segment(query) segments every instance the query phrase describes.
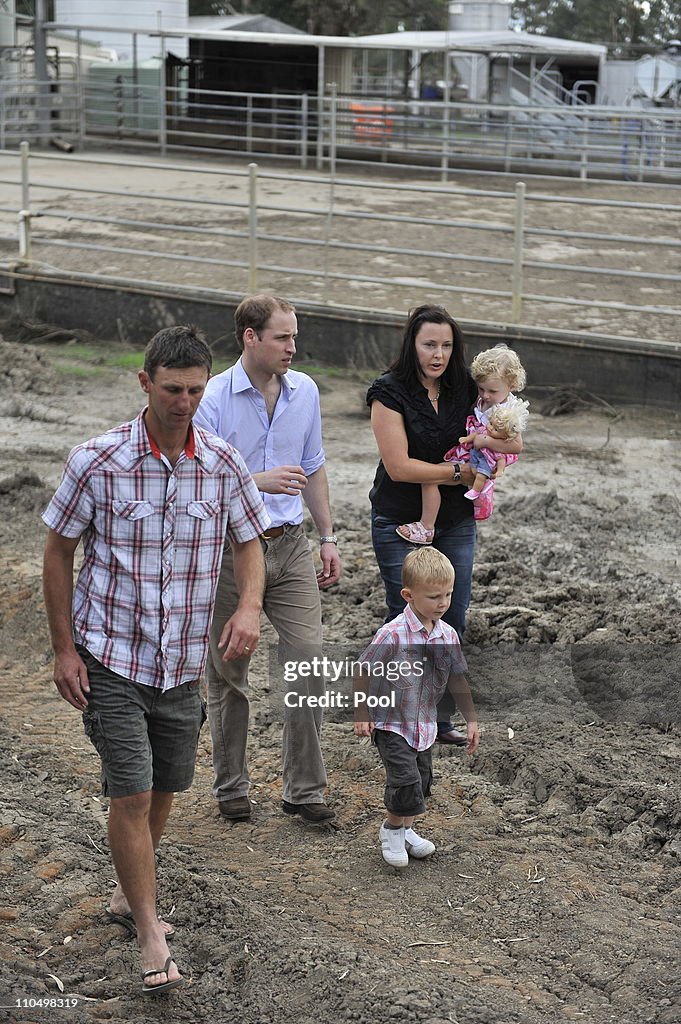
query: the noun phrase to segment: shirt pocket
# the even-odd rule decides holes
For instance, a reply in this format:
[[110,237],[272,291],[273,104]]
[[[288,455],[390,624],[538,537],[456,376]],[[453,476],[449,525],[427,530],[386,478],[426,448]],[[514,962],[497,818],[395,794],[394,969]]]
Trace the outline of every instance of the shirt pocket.
[[114,515],[122,520],[126,520],[132,522],[145,518],[153,513],[154,508],[150,501],[136,500],[114,499],[112,503],[112,508]]
[[188,502],[187,507],[187,514],[198,519],[205,520],[211,519],[219,514],[221,507],[220,502],[216,499],[208,500],[196,500]]
[[111,508],[111,550],[122,563],[127,566],[131,557],[144,545],[156,539],[154,534],[156,521],[158,517],[154,516],[155,509],[151,501],[123,499],[112,499]]
[[224,534],[224,519],[222,502],[216,498],[199,500],[189,500],[182,509],[183,513],[179,518],[177,525],[177,532],[178,540],[185,544],[193,546],[197,544],[210,545],[215,542],[216,537]]

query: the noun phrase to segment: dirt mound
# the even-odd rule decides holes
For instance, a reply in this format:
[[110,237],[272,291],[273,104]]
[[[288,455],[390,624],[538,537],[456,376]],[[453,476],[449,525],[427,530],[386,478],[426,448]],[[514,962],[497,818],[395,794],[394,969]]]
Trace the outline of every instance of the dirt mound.
[[30,345],[18,344],[7,341],[0,335],[0,403],[5,405],[8,399],[15,397],[19,399],[25,394],[46,395],[53,393],[56,377],[48,357],[43,350]]

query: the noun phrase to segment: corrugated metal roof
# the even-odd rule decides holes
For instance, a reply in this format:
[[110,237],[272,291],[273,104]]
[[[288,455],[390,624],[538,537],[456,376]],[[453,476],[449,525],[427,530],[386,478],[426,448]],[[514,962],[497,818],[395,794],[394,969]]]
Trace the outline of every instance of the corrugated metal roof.
[[[342,49],[397,49],[430,52],[451,51],[455,52],[560,54],[591,58],[596,61],[608,51],[604,46],[507,30],[495,32],[398,32],[389,34],[359,37],[335,36],[318,36],[301,33],[295,33],[295,45],[332,47]],[[192,31],[163,30],[151,26],[146,30],[138,29],[139,34],[162,35],[167,39],[188,37],[241,42],[255,42],[273,45],[292,45],[291,32],[252,32],[227,28],[222,31]],[[85,32],[119,31],[111,26],[74,25],[61,22],[49,22],[46,27],[52,30],[65,30],[79,28]]]
[[222,32],[233,30],[245,32],[287,34],[305,34],[303,31],[277,19],[264,15],[237,14],[224,16],[189,16],[187,23],[190,36],[193,32],[216,31]]
[[460,50],[468,52],[500,52],[566,54],[592,57],[597,59],[608,51],[605,46],[509,30],[472,32],[458,31],[439,31],[427,32],[409,31],[359,37],[352,40],[355,45],[364,41],[398,49],[421,50]]

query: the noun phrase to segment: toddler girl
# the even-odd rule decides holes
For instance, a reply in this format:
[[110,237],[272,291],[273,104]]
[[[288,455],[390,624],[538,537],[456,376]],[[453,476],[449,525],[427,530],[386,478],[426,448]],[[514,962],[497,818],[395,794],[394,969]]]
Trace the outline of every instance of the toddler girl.
[[[527,375],[516,353],[503,344],[477,354],[472,364],[471,373],[478,387],[478,401],[466,424],[467,433],[444,457],[447,461],[470,462],[476,473],[474,483],[464,496],[475,503],[475,519],[487,519],[491,513],[493,505],[493,475],[497,478],[508,464],[516,461],[523,447],[521,435],[526,426],[528,417],[528,403],[518,398],[514,392],[524,390]],[[422,488],[422,515],[420,521],[399,526],[396,533],[412,544],[432,544],[441,499],[438,485],[424,484]]]

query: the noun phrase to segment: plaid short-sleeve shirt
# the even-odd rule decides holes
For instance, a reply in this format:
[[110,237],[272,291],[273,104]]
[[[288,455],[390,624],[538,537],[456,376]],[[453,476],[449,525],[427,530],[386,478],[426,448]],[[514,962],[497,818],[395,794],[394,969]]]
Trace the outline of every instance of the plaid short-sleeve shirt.
[[67,459],[62,480],[42,518],[48,526],[64,537],[83,539],[83,560],[74,592],[73,609],[74,638],[109,669],[136,682],[165,690],[200,677],[204,670],[213,605],[225,536],[242,543],[266,530],[270,521],[258,492],[238,452],[218,438],[194,427],[189,443],[173,466],[156,450],[146,430],[143,412],[134,420],[74,448]]
[[465,672],[467,667],[456,631],[442,620],[437,620],[430,634],[408,605],[403,612],[380,628],[358,661],[367,667],[368,694],[376,698],[389,698],[394,705],[386,708],[379,707],[369,712],[376,728],[400,734],[412,748],[421,751],[433,746],[437,732],[437,704],[443,694],[450,676]]

